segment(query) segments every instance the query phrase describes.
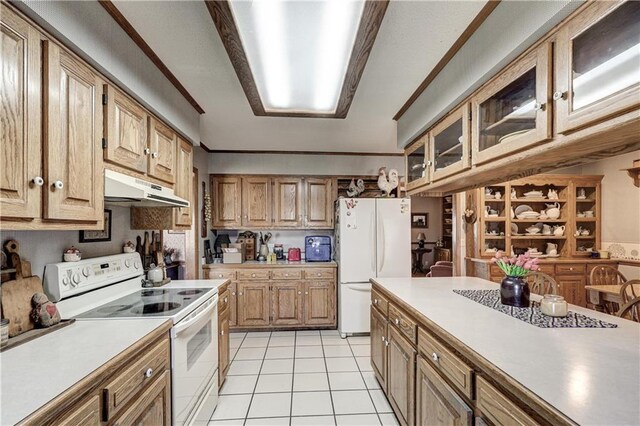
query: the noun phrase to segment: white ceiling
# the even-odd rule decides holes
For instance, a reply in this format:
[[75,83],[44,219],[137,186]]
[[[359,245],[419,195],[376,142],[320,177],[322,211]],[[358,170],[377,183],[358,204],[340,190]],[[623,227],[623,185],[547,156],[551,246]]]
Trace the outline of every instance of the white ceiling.
[[396,137],[396,122],[391,119],[421,82],[473,19],[484,5],[485,1],[413,1],[391,0],[347,118],[341,119],[263,117],[254,116],[209,14],[203,1],[132,1],[121,0],[113,2],[207,113],[201,116],[200,129],[201,141],[210,148],[221,150],[265,150],[351,152],[397,152]]

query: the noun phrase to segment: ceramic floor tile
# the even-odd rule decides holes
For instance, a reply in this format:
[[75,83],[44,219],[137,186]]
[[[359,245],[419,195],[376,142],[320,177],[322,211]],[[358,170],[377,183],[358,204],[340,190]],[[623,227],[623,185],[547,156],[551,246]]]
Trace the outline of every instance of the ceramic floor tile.
[[290,426],[290,417],[276,417],[274,418],[265,418],[247,419],[244,425],[247,426]]
[[291,400],[291,393],[271,393],[269,394],[254,394],[249,412],[248,418],[275,417],[290,416]]
[[301,331],[296,331],[296,335],[299,336],[309,336],[309,335],[313,336],[317,336],[320,334],[319,330],[299,330]]
[[294,349],[293,345],[288,347],[268,347],[266,354],[265,359],[285,359],[294,357]]
[[371,360],[369,356],[365,357],[356,357],[356,361],[361,372],[369,372],[373,371],[373,367],[371,365]]
[[370,356],[371,352],[370,345],[366,344],[368,345],[352,345],[351,348],[352,351],[354,356],[358,357],[365,356]]
[[290,336],[274,337],[272,336],[269,342],[269,347],[289,347],[289,346],[293,347],[295,340],[295,336]]
[[294,359],[278,359],[276,360],[265,360],[263,364],[261,369],[260,374],[272,374],[293,373]]
[[399,426],[399,424],[394,413],[389,413],[387,414],[379,414],[379,416],[383,426]]
[[220,395],[245,394],[253,394],[258,377],[258,375],[247,375],[245,376],[239,375],[237,376],[228,376],[225,381],[223,386],[220,390]]
[[212,416],[211,420],[241,419],[245,419],[251,401],[252,395],[224,395],[219,397],[218,404]]
[[271,333],[270,331],[260,331],[258,332],[248,332],[246,335],[246,337],[270,337]]
[[372,414],[376,413],[375,407],[370,399],[368,391],[364,390],[358,391],[333,391],[331,392],[334,405],[335,414]]
[[292,416],[315,415],[326,415],[333,414],[333,411],[330,392],[294,392],[293,395]]
[[294,376],[294,386],[293,388],[294,392],[305,391],[329,391],[329,386],[328,381],[326,373],[295,373]]
[[260,373],[260,369],[262,365],[262,360],[248,360],[244,361],[240,360],[234,360],[231,365],[227,376],[242,375],[251,375]]
[[342,358],[326,358],[326,364],[328,372],[345,372],[350,371],[355,372],[359,371],[355,358],[351,357],[346,357]]
[[278,337],[293,336],[297,335],[295,331],[275,331],[271,333],[271,337],[273,338]]
[[229,335],[230,339],[241,339],[245,337],[246,336],[246,332],[230,332]]
[[337,336],[324,336],[323,335],[322,340],[324,346],[348,346],[349,344],[347,340],[348,339],[342,339],[341,337]]
[[320,333],[323,337],[326,336],[334,336],[339,337],[340,335],[338,330],[321,330]]
[[341,357],[352,357],[353,355],[350,345],[343,345],[341,346],[324,346],[324,356],[328,358]]
[[270,374],[264,375],[264,374],[259,377],[255,391],[257,393],[286,392],[292,392],[293,374]]
[[370,390],[370,394],[377,412],[380,413],[391,413],[392,409],[387,399],[382,390]]
[[299,346],[295,348],[295,358],[319,358],[324,356],[323,350],[323,346]]
[[263,359],[266,351],[266,347],[262,348],[243,348],[239,349],[234,359],[235,360],[259,360]]
[[325,364],[325,360],[322,358],[305,358],[301,359],[296,359],[295,364],[294,373],[315,373],[326,372]]
[[243,426],[244,424],[245,419],[236,419],[232,420],[219,420],[211,421],[206,424],[209,426]]
[[379,426],[380,422],[377,415],[373,414],[366,414],[364,415],[344,415],[336,416],[336,424],[339,426]]
[[360,372],[339,372],[335,373],[331,372],[328,374],[331,390],[357,390],[366,389],[366,387]]
[[321,339],[319,335],[302,335],[300,336],[296,336],[296,346],[318,346],[322,344],[322,343]]
[[357,345],[370,344],[370,336],[354,336],[352,337],[348,337],[347,339],[350,345]]
[[364,379],[367,389],[380,389],[380,385],[377,380],[373,371],[369,372],[362,372],[362,375]]
[[242,343],[241,347],[244,348],[261,348],[266,347],[269,343],[269,337],[246,337]]
[[308,416],[304,417],[291,417],[291,426],[335,426],[335,421],[333,416]]

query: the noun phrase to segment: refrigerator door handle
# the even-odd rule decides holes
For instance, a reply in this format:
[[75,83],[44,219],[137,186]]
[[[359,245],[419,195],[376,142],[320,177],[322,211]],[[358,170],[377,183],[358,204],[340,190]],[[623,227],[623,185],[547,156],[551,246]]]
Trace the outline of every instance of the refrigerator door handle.
[[379,266],[378,273],[379,273],[383,270],[385,259],[385,237],[384,220],[381,220],[380,227],[379,237],[381,242],[381,258],[379,262]]
[[[376,272],[376,248],[375,237],[371,243],[372,250],[371,259],[371,272],[375,274]],[[375,214],[373,211],[371,214],[371,236],[375,235],[375,230],[376,223],[375,218]]]
[[361,284],[364,284],[362,283],[357,283],[361,285],[357,285],[347,284],[347,286],[348,288],[355,291],[366,292],[370,293],[371,291],[370,287],[366,286],[363,288]]

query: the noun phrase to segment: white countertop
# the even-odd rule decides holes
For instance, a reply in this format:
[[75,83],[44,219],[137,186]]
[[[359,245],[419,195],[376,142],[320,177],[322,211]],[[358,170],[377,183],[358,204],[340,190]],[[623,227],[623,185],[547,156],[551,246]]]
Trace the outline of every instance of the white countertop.
[[160,287],[161,288],[212,288],[216,290],[230,280],[226,279],[200,279],[198,280],[174,280]]
[[640,425],[640,324],[571,305],[570,310],[619,325],[614,329],[590,329],[586,328],[548,329],[539,328],[477,303],[453,292],[452,289],[496,289],[496,285],[480,278],[468,277],[449,277],[445,278],[382,278],[373,280],[425,316],[454,337],[578,424],[589,425]]
[[0,354],[0,425],[12,425],[23,419],[51,400],[56,397],[164,323],[166,319],[136,319],[115,321],[93,320],[79,321],[4,352]]

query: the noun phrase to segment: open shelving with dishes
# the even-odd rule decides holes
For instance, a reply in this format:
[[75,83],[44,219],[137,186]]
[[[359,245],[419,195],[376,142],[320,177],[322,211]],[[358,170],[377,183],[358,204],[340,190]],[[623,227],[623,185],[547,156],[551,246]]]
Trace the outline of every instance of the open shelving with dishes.
[[453,195],[449,195],[442,198],[442,237],[444,248],[451,250],[452,248],[453,222]]

